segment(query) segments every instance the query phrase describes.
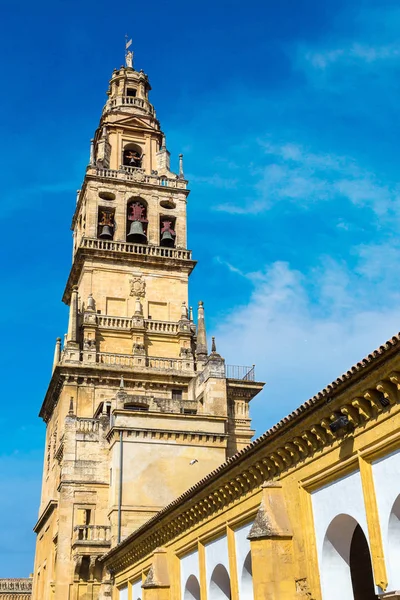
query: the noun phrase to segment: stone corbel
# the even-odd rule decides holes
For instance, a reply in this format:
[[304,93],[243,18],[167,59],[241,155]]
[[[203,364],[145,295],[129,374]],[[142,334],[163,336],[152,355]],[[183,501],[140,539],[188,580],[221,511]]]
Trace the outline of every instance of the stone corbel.
[[78,554],[74,556],[74,581],[79,581],[80,573],[80,571],[82,563],[83,556],[79,554]]

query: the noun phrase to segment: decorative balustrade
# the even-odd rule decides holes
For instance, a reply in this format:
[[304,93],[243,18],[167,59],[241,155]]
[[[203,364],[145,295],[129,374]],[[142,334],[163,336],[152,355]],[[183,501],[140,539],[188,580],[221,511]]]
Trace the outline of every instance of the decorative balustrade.
[[140,367],[160,370],[193,371],[193,363],[189,360],[177,358],[153,357],[137,356],[102,352],[97,354],[97,359],[98,363],[111,366],[115,366],[119,368],[125,368]]
[[[100,328],[105,328],[129,330],[132,326],[132,318],[128,317],[117,317],[105,315],[97,315],[97,322]],[[179,325],[177,322],[163,321],[158,321],[150,319],[143,321],[147,331],[153,333],[176,334],[179,329]]]
[[133,367],[135,363],[134,362],[134,357],[131,355],[118,354],[110,353],[103,353],[97,353],[97,361],[101,364],[112,366],[116,366],[120,367],[125,368]]
[[119,241],[106,240],[91,238],[82,238],[80,246],[81,248],[85,248],[118,252],[130,253],[149,256],[168,258],[183,260],[191,260],[191,251],[183,249],[162,247],[160,246],[150,246]]
[[89,418],[77,418],[76,423],[76,431],[80,433],[98,433],[99,429],[99,422],[97,419]]
[[143,169],[134,167],[123,166],[118,170],[106,168],[99,168],[92,166],[88,166],[88,174],[94,174],[99,177],[130,181],[135,181],[141,183],[155,185],[172,188],[186,189],[187,185],[186,180],[177,177],[173,178],[168,178],[164,176],[159,176],[156,174],[146,175]]
[[157,333],[176,334],[179,329],[179,324],[175,322],[163,321],[158,321],[150,319],[151,320],[145,320],[145,327],[147,331]]
[[108,100],[106,104],[105,109],[109,109],[113,108],[117,106],[134,106],[145,110],[153,115],[154,113],[154,109],[152,105],[146,100],[138,97],[130,96],[120,96]]
[[120,329],[130,329],[132,325],[132,319],[128,317],[118,317],[103,315],[98,315],[97,320],[99,327],[105,328]]
[[32,579],[28,578],[0,578],[0,598],[4,597],[3,594],[9,594],[13,593],[24,594],[30,595],[32,591]]
[[111,541],[111,530],[110,526],[100,525],[79,525],[74,527],[74,534],[73,541],[75,545],[80,543],[81,545],[90,544],[105,545],[109,545]]
[[245,381],[255,381],[255,365],[249,366],[226,365],[226,379],[233,379]]

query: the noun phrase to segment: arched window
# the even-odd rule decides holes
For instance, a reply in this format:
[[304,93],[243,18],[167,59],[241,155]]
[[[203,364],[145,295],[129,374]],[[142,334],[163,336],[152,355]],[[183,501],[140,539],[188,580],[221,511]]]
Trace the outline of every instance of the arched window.
[[222,564],[218,564],[214,569],[210,580],[208,600],[231,600],[231,595],[230,578],[227,570]]
[[324,600],[337,600],[338,596],[342,600],[377,600],[373,578],[370,554],[367,540],[361,527],[354,518],[346,514],[340,514],[333,519],[328,528],[324,539],[322,553],[321,578],[323,596]]
[[253,600],[253,588],[252,565],[251,552],[248,553],[243,564],[242,571],[240,575],[240,595],[239,593],[240,600]]
[[143,244],[147,244],[147,227],[148,223],[147,214],[147,203],[140,198],[134,198],[129,201],[127,207],[127,234],[126,238],[128,242],[131,242]]
[[131,143],[124,145],[123,154],[123,166],[135,168],[142,168],[143,155],[142,148],[138,144]]
[[192,574],[188,579],[186,583],[183,595],[183,600],[200,600],[200,587],[198,579]]

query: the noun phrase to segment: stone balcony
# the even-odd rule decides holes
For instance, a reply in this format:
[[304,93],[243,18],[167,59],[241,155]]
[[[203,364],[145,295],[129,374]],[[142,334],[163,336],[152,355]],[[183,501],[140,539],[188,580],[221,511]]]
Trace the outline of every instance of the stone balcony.
[[[161,321],[150,319],[144,319],[144,326],[147,332],[153,334],[171,335],[172,336],[176,335],[179,331],[179,323],[170,321]],[[98,314],[96,317],[98,326],[103,329],[126,330],[130,330],[133,325],[133,319],[130,317],[117,317]]]
[[98,168],[94,166],[88,166],[86,173],[87,176],[93,176],[116,181],[141,183],[146,185],[166,187],[174,189],[187,189],[187,180],[178,177],[170,178],[163,176],[159,176],[155,171],[151,174],[146,174],[144,170],[140,168],[121,166],[118,170],[106,168]]
[[74,527],[73,534],[72,547],[80,547],[78,546],[91,547],[96,546],[107,547],[111,546],[111,527],[106,525],[78,525]]
[[153,107],[148,100],[142,98],[130,96],[117,96],[117,97],[109,99],[104,106],[103,113],[118,108],[123,108],[121,109],[132,108],[139,109],[140,112],[146,113],[155,116],[155,111]]

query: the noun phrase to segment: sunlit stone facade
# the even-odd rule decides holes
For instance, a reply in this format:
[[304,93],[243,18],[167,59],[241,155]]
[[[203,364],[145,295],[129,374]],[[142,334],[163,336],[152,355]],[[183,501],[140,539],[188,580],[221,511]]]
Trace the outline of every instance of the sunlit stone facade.
[[254,432],[250,428],[249,402],[264,386],[254,380],[254,367],[228,367],[213,343],[210,351],[207,342],[203,302],[198,302],[196,327],[188,300],[188,278],[196,264],[187,246],[186,231],[187,182],[184,175],[182,154],[177,159],[178,173],[172,172],[166,139],[149,98],[150,84],[146,74],[127,65],[113,72],[104,109],[91,146],[89,162],[73,216],[73,260],[63,299],[70,306],[68,330],[63,342],[58,337],[55,348],[53,373],[40,413],[46,424],[46,436],[40,513],[35,529],[37,536],[33,589],[34,600],[98,599],[104,572],[99,558],[179,495],[249,443]]

